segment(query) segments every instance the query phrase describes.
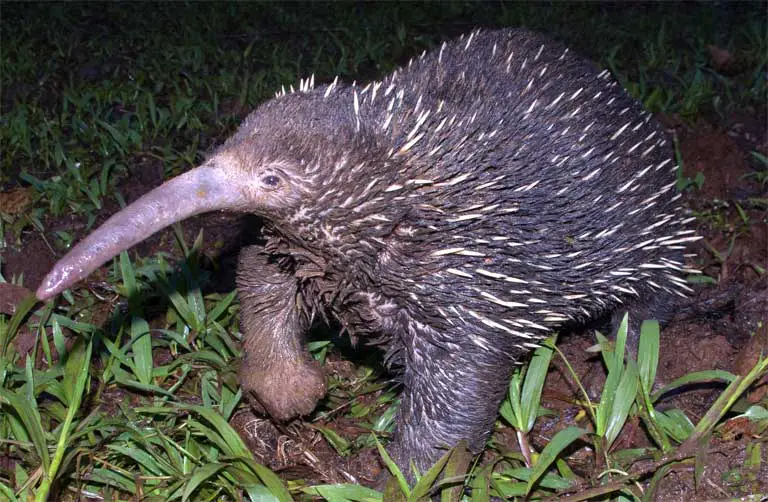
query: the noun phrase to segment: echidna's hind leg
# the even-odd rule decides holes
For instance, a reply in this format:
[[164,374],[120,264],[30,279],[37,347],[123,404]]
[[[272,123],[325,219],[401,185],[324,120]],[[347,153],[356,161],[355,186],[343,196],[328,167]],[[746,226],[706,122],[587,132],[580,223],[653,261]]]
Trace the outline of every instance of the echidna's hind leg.
[[311,358],[302,345],[302,338],[309,326],[309,321],[296,306],[297,286],[295,277],[281,272],[268,258],[261,247],[252,246],[242,249],[239,260],[237,280],[241,305],[241,328],[243,332],[244,357],[239,376],[246,396],[253,398],[275,419],[284,420],[310,413],[325,393],[325,379],[321,369]]
[[495,422],[500,404],[507,391],[513,361],[508,354],[502,353],[498,344],[475,337],[479,344],[474,343],[467,333],[453,333],[440,338],[461,343],[447,346],[440,343],[428,329],[420,328],[421,332],[411,333],[404,337],[404,386],[394,439],[389,452],[402,471],[412,479],[411,462],[423,473],[450,448],[462,440],[467,440],[469,448],[478,454],[484,447]]

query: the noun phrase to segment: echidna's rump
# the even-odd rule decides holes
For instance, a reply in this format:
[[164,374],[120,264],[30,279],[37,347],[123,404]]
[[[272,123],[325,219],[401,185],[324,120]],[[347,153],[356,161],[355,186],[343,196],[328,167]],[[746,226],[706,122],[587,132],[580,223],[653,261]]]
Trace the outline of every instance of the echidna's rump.
[[525,30],[479,31],[443,45],[380,81],[361,87],[335,83],[316,88],[304,81],[298,92],[283,93],[259,107],[204,165],[165,184],[114,216],[58,263],[37,293],[46,299],[81,279],[114,255],[173,222],[203,211],[222,209],[245,211],[264,216],[267,248],[248,247],[242,252],[238,273],[246,352],[240,379],[257,407],[282,420],[310,412],[326,389],[322,372],[301,347],[301,338],[318,312],[336,317],[348,330],[385,343],[390,361],[401,371],[404,391],[392,453],[403,468],[412,460],[422,469],[440,455],[439,447],[467,439],[474,450],[481,449],[494,421],[512,367],[542,338],[560,327],[630,310],[636,321],[656,316],[655,307],[668,296],[686,292],[682,251],[696,237],[674,188],[676,176],[671,143],[661,126],[611,78],[560,45]]

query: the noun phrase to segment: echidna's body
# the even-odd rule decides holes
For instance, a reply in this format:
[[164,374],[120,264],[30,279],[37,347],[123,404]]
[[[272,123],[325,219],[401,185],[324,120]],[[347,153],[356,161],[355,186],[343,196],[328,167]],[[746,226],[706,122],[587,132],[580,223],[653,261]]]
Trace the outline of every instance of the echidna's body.
[[[270,240],[266,249],[248,248],[243,252],[239,272],[246,351],[242,383],[272,415],[282,419],[310,411],[325,389],[321,372],[307,359],[299,343],[315,312],[331,313],[355,334],[381,337],[403,370],[404,394],[393,451],[402,466],[412,459],[423,468],[441,453],[436,447],[465,439],[480,449],[492,425],[512,367],[536,342],[558,327],[637,307],[644,315],[660,296],[686,290],[681,250],[694,236],[674,190],[676,166],[666,132],[608,76],[558,45],[522,29],[474,33],[431,52],[386,79],[363,88],[334,85],[283,95],[261,106],[200,170],[205,182],[174,180],[161,193],[90,237],[56,269],[38,293],[45,298],[71,284],[117,252],[148,235],[142,225],[152,219],[167,223],[203,210],[228,207],[264,215]],[[203,202],[182,212],[152,205],[191,197],[190,185]]]

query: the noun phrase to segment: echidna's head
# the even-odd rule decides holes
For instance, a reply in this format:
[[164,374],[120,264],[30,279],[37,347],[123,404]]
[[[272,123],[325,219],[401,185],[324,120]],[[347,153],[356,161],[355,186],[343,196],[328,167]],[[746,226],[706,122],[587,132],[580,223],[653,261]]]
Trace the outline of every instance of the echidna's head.
[[[170,224],[200,213],[221,209],[255,213],[273,221],[276,227],[332,217],[325,209],[334,207],[353,183],[349,173],[361,176],[362,166],[377,164],[378,149],[374,140],[359,123],[359,118],[351,106],[338,106],[338,99],[325,99],[319,89],[313,92],[287,95],[266,103],[245,120],[237,132],[200,166],[165,183],[116,214],[71,250],[46,277],[37,291],[38,299],[48,299],[82,279],[111,258]],[[335,198],[325,199],[334,183],[337,189]]]
[[286,95],[263,104],[245,120],[238,130],[210,159],[208,164],[219,166],[237,178],[230,190],[237,188],[241,191],[248,210],[275,220],[293,219],[297,211],[306,211],[316,205],[323,205],[318,201],[333,184],[334,174],[341,166],[351,167],[363,163],[377,163],[378,149],[366,128],[361,128],[350,106],[340,106],[337,99],[324,99],[316,90],[314,93],[299,93]]

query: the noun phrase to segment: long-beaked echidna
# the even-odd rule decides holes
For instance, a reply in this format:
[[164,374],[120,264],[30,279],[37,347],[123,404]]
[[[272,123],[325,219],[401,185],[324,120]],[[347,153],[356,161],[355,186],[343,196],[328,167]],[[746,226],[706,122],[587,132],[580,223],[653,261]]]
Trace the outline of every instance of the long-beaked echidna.
[[519,28],[496,31],[476,31],[424,55],[380,81],[361,87],[334,83],[316,88],[305,81],[298,92],[282,93],[253,112],[236,133],[201,166],[165,183],[109,219],[58,263],[37,291],[39,299],[48,299],[82,279],[120,252],[172,223],[201,212],[221,209],[252,212],[264,218],[268,246],[243,249],[238,271],[245,353],[241,374],[242,385],[272,416],[283,420],[310,412],[325,392],[324,376],[302,347],[302,338],[317,311],[332,315],[352,333],[384,340],[390,360],[400,366],[404,392],[391,452],[403,468],[412,460],[422,469],[439,456],[442,447],[466,438],[473,449],[481,449],[492,427],[513,365],[552,330],[628,310],[635,320],[653,317],[660,299],[687,290],[681,251],[696,236],[675,192],[676,168],[670,141],[661,126],[604,71],[600,71],[559,44]]

